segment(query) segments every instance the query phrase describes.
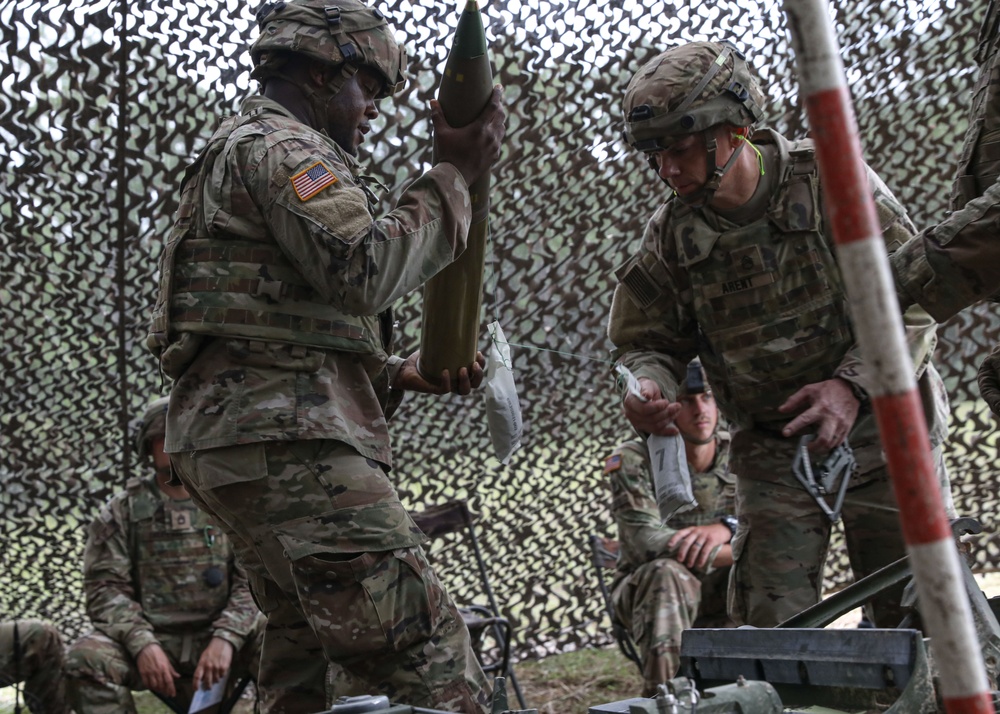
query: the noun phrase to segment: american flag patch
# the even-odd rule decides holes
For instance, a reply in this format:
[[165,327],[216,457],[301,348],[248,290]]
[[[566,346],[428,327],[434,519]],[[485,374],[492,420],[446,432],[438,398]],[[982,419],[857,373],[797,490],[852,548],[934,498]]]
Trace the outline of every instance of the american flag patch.
[[337,178],[328,170],[322,162],[317,162],[291,178],[291,183],[300,200],[305,201],[315,195],[324,188],[336,182]]
[[621,456],[616,454],[606,459],[604,469],[604,474],[610,473],[620,468],[622,461]]

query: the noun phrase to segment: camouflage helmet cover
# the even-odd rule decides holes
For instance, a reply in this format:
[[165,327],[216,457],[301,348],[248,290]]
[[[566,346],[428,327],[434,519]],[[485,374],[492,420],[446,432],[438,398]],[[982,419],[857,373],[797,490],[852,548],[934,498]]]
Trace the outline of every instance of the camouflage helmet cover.
[[743,55],[732,44],[715,42],[694,42],[664,51],[644,65],[633,77],[627,88],[623,102],[623,111],[626,121],[624,140],[639,151],[650,152],[665,148],[681,137],[722,124],[744,126],[756,124],[763,119],[763,107],[766,99],[757,79]]
[[283,53],[298,53],[335,66],[345,64],[371,67],[384,78],[384,88],[379,97],[389,96],[401,87],[405,78],[406,57],[404,48],[395,40],[392,29],[381,12],[357,0],[289,0],[264,3],[257,12],[259,34],[249,50],[255,66],[251,76],[259,81],[280,71]]
[[707,393],[711,393],[711,389],[704,370],[699,359],[694,359],[688,364],[684,380],[678,385],[677,396],[678,398],[695,394]]
[[153,401],[144,409],[135,439],[135,448],[140,458],[145,458],[151,454],[149,445],[153,438],[165,435],[166,414],[169,397],[162,397]]

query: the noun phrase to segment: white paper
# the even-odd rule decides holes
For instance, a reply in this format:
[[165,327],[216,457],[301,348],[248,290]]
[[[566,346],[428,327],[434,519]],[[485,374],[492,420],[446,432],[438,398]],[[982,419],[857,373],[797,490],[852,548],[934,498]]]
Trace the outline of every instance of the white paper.
[[647,440],[653,476],[654,490],[661,519],[665,525],[673,515],[693,509],[698,505],[692,490],[691,480],[683,438],[679,435],[668,436],[650,435]]
[[[683,439],[680,435],[666,436],[652,434],[647,437],[647,446],[649,453],[655,494],[662,522],[666,524],[671,516],[695,508],[698,504],[693,495],[690,476]],[[624,379],[628,392],[643,402],[649,401],[641,394],[638,381],[630,370],[619,363],[614,370]]]
[[513,375],[510,348],[498,321],[488,324],[489,333],[493,338],[487,359],[487,369],[484,381],[485,389],[485,399],[488,427],[496,458],[504,465],[509,463],[512,453],[520,447],[523,426],[520,406]]
[[646,402],[649,400],[641,393],[638,381],[630,370],[623,365],[617,363],[615,370],[625,381],[628,392],[642,402]]
[[199,686],[197,687],[187,714],[193,714],[208,708],[214,705],[221,703],[223,699],[225,686],[228,679],[228,674],[215,683],[210,689],[206,690]]

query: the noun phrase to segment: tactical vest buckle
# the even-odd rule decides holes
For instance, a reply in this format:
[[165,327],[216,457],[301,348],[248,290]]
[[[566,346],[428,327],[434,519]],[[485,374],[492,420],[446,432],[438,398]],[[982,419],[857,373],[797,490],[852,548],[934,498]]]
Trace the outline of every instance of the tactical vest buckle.
[[342,44],[338,46],[344,58],[344,62],[352,63],[358,61],[358,55],[357,51],[353,45],[349,43],[345,44]]
[[744,102],[749,96],[749,89],[742,83],[737,80],[733,80],[727,88],[727,90],[735,96],[739,102]]
[[279,302],[284,292],[284,286],[281,281],[269,280],[265,278],[259,278],[254,294],[257,297],[265,296],[275,303]]

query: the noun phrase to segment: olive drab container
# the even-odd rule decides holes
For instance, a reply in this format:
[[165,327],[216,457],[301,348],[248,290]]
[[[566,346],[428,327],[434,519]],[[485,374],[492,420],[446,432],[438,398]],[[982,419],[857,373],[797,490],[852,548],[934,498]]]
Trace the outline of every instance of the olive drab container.
[[[422,328],[418,369],[425,379],[436,383],[443,369],[448,369],[453,382],[457,378],[459,369],[470,366],[475,360],[481,328],[484,263],[488,233],[489,194],[491,177],[488,171],[471,186],[472,218],[466,249],[458,259],[428,281],[424,286]],[[451,126],[464,126],[475,120],[486,106],[492,94],[493,77],[482,18],[476,0],[468,0],[458,22],[455,35],[438,91],[438,97],[444,117]]]

